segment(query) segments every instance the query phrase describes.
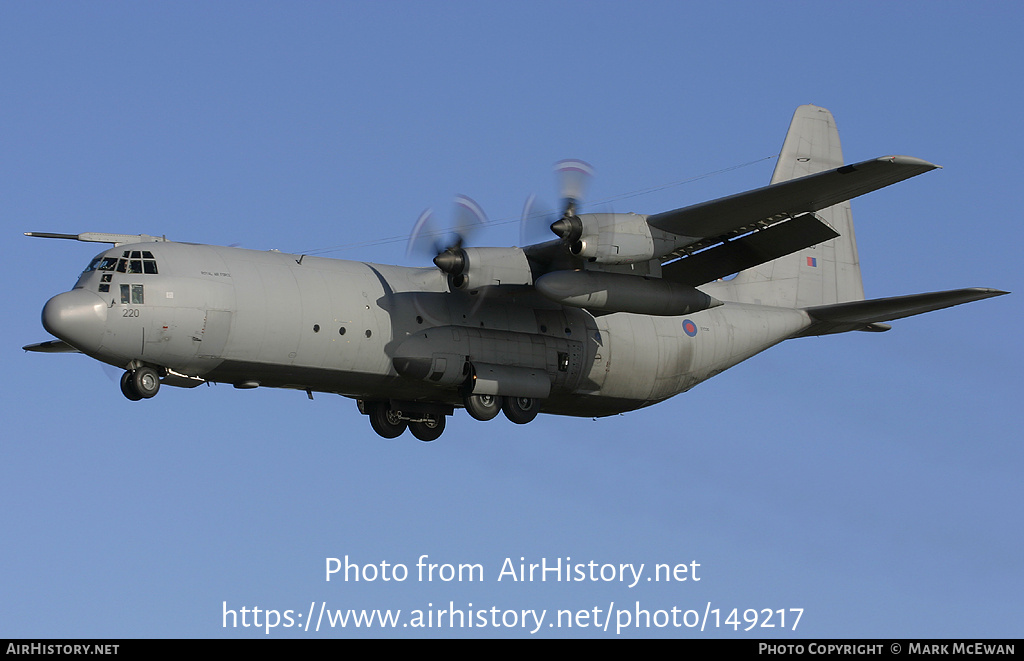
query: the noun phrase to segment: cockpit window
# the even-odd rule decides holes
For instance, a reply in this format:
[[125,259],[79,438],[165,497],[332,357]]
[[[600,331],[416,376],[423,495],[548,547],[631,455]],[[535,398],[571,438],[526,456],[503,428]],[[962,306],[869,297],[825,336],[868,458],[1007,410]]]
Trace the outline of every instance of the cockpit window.
[[157,263],[150,251],[126,251],[122,251],[122,256],[120,259],[114,258],[109,258],[113,263],[107,270],[115,270],[120,273],[135,274],[157,274],[158,270]]
[[85,271],[90,272],[95,270],[106,271],[113,271],[115,268],[118,261],[117,257],[108,257],[101,256],[94,258]]

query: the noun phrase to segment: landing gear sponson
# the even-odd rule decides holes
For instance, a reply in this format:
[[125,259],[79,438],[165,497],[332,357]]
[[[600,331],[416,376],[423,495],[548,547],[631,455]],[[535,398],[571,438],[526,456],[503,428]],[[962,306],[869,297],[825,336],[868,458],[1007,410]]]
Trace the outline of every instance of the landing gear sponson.
[[[418,439],[425,442],[436,440],[443,433],[447,416],[454,414],[454,407],[436,404],[390,400],[357,400],[360,412],[368,416],[373,429],[380,437],[391,439],[399,437],[407,429]],[[492,420],[501,410],[512,423],[525,424],[532,421],[539,412],[540,402],[534,398],[493,395],[470,395],[464,396],[464,406],[473,418],[483,421]]]

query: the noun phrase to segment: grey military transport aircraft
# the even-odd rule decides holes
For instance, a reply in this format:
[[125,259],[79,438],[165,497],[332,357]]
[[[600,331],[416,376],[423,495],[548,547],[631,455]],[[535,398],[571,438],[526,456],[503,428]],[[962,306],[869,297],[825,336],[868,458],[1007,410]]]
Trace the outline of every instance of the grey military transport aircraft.
[[[796,110],[771,180],[766,187],[653,215],[576,212],[581,196],[579,183],[563,188],[564,213],[550,226],[557,238],[525,247],[465,247],[461,238],[436,250],[435,268],[411,268],[171,241],[150,235],[26,233],[35,236],[114,244],[91,261],[72,290],[52,297],[42,310],[42,326],[57,339],[23,347],[38,352],[79,352],[124,370],[120,390],[130,401],[152,398],[162,386],[193,387],[207,382],[232,384],[236,388],[273,387],[338,394],[355,399],[379,436],[396,438],[408,428],[422,442],[437,439],[457,407],[484,422],[501,412],[514,423],[526,424],[539,414],[599,417],[637,409],[666,400],[786,339],[854,331],[887,331],[888,321],[1008,293],[997,289],[975,288],[865,300],[849,204],[850,199],[939,167],[909,156],[887,156],[844,165],[835,120],[826,109],[806,104]],[[579,163],[562,168],[568,177],[586,168]]]

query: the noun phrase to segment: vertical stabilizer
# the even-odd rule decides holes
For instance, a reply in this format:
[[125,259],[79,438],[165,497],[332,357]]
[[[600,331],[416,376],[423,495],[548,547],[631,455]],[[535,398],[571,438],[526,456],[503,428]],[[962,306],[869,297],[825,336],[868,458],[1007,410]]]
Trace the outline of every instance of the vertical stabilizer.
[[[850,207],[847,201],[816,212],[839,233],[839,237],[741,272],[732,280],[704,289],[709,293],[723,300],[798,308],[862,300],[864,296]],[[795,112],[771,180],[773,184],[844,166],[838,131],[833,116],[827,109],[811,105],[802,105]]]

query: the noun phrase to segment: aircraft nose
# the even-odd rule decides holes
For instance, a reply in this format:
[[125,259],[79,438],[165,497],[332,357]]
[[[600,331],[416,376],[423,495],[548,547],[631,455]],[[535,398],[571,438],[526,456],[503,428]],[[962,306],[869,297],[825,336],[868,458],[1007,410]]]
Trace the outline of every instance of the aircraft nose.
[[104,333],[107,316],[107,305],[97,294],[80,289],[75,289],[55,296],[46,303],[42,312],[42,324],[48,332],[78,349],[85,351],[98,349]]

